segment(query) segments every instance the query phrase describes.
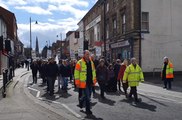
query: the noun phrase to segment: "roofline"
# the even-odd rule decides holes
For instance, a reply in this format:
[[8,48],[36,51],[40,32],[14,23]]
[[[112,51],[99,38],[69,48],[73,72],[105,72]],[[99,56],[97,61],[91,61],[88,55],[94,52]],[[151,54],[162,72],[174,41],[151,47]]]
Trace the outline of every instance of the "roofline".
[[78,26],[79,22],[80,24],[82,20],[83,21],[88,14],[99,4],[100,4],[104,1],[102,0],[98,0],[94,5],[85,15],[77,24]]

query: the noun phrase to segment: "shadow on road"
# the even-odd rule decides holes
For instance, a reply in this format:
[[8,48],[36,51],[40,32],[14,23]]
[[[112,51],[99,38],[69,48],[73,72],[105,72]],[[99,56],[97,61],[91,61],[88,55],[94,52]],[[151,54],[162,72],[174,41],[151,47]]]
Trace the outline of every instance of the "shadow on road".
[[56,101],[54,100],[60,99],[54,95],[52,96],[51,96],[47,93],[43,94],[41,97],[46,99],[49,100]]
[[125,99],[124,99],[119,102],[125,102],[131,105],[132,106],[143,109],[147,109],[153,112],[156,112],[156,108],[158,108],[154,105],[151,105],[147,103],[142,102],[136,103],[134,105],[133,101],[134,103],[134,99],[129,99],[131,100]]
[[132,106],[143,109],[147,109],[153,112],[156,112],[156,108],[158,108],[154,105],[152,105],[147,103],[141,102],[142,103],[132,104],[131,103]]
[[117,96],[124,95],[124,92],[120,91],[115,91],[117,92],[106,92],[107,95],[112,95]]
[[167,105],[158,101],[151,98],[147,96],[143,95],[140,94],[140,96],[144,97],[150,100],[163,106],[167,107]]
[[101,98],[100,93],[99,95],[96,91],[95,94],[94,93],[93,98],[100,100],[98,101],[104,104],[107,104],[111,106],[115,106],[114,105],[116,102],[110,99],[106,98],[105,99]]
[[[88,119],[93,120],[103,120],[103,118],[98,118],[94,115],[93,114],[91,115],[87,115],[86,114],[85,119],[87,119],[90,120]],[[82,110],[80,112],[87,114],[86,113],[86,112]]]

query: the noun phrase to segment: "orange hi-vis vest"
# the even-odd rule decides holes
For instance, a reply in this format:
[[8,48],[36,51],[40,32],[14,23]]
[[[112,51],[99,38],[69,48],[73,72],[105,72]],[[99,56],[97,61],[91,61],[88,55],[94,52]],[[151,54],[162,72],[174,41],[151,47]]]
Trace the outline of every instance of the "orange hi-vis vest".
[[[173,69],[173,64],[170,62],[169,62],[166,68],[166,78],[174,78]],[[163,67],[164,67],[164,66],[163,65]]]
[[[82,59],[78,61],[75,67],[74,75],[75,81],[75,85],[79,88],[86,88],[87,71],[87,68],[85,60],[82,58]],[[91,61],[92,71],[92,77],[93,83],[95,86],[96,82],[96,72],[95,67],[93,61]]]

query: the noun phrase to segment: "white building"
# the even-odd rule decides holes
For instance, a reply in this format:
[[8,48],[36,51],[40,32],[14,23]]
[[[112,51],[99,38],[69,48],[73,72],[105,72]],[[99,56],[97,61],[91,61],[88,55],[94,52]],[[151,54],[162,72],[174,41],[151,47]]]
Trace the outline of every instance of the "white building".
[[78,56],[82,57],[83,56],[84,44],[84,25],[83,21],[80,21],[78,24],[79,28],[78,29],[79,33],[78,46]]
[[156,68],[161,68],[163,63],[163,58],[164,56],[168,56],[171,61],[173,62],[175,71],[182,71],[182,36],[181,38],[182,30],[182,23],[181,25],[182,18],[182,14],[180,13],[182,10],[182,0],[141,0],[142,21],[142,31],[145,33],[142,33],[142,38],[141,48],[142,62],[141,60],[143,71],[147,72],[151,72]]
[[72,59],[76,59],[78,56],[78,52],[79,46],[78,39],[80,38],[75,38],[75,34],[77,34],[75,32],[77,31],[69,31],[67,34],[67,39],[66,37],[67,41],[69,41],[70,54],[70,58]]

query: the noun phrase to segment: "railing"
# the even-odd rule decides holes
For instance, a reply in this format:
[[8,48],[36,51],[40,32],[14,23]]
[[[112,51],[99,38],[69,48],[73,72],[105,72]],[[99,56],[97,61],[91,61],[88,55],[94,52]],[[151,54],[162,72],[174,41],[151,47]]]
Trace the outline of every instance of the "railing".
[[13,80],[13,70],[11,66],[9,69],[4,69],[3,72],[3,84],[2,95],[4,99],[6,96],[6,88],[9,83]]
[[155,73],[157,72],[161,72],[162,68],[153,68],[153,77],[155,77]]

